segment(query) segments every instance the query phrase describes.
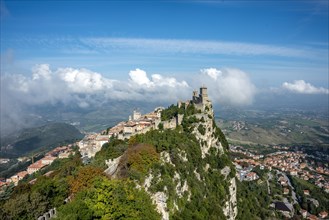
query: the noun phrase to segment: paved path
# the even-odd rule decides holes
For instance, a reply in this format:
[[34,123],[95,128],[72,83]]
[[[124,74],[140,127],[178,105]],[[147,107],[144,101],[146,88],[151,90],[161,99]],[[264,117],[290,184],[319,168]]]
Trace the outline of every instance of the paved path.
[[292,194],[292,199],[294,200],[293,204],[298,204],[297,198],[296,195],[295,190],[290,181],[290,180],[284,172],[276,171],[281,174],[282,174],[285,179],[286,179],[288,184],[291,188]]
[[269,196],[271,193],[269,182],[269,180],[271,180],[273,176],[271,172],[269,172],[268,175],[268,177],[266,181],[267,183],[268,191]]

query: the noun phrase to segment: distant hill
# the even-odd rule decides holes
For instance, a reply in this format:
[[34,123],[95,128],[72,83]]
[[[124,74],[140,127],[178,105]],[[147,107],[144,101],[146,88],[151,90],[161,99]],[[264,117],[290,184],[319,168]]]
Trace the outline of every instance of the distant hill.
[[24,129],[14,134],[1,139],[1,150],[0,154],[4,156],[5,155],[18,156],[23,155],[30,152],[38,150],[49,149],[65,143],[70,143],[83,138],[83,134],[79,130],[73,126],[65,123],[52,123],[40,127],[30,128]]

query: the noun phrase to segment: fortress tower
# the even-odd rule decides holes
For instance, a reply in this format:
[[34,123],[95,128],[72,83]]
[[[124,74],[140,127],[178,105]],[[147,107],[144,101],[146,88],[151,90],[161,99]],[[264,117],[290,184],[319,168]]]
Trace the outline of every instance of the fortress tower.
[[199,102],[199,98],[198,93],[197,91],[193,91],[193,94],[192,99],[193,103],[198,103]]
[[207,92],[207,87],[203,86],[200,88],[200,95],[199,93],[201,103],[204,104],[208,103],[209,101],[208,95]]
[[197,91],[193,91],[193,94],[192,99],[193,103],[198,104],[209,104],[210,102],[209,98],[208,97],[207,91],[207,87],[204,86],[200,87],[200,91],[199,95]]

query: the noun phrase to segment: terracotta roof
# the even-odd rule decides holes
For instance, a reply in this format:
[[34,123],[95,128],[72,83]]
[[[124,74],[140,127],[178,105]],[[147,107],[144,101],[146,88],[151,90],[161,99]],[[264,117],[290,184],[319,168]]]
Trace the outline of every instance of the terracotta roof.
[[17,176],[21,178],[23,178],[29,173],[26,171],[22,171],[18,173],[17,172]]
[[30,169],[28,168],[32,169],[40,169],[45,166],[47,165],[43,164],[41,160],[38,161],[32,164],[27,168]]
[[45,156],[47,157],[42,158],[42,160],[53,160],[57,159],[57,157],[49,156]]

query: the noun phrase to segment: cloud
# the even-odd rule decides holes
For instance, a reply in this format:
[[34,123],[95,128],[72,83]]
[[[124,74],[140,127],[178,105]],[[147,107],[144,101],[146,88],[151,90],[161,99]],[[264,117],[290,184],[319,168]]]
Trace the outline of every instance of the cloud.
[[112,88],[114,80],[109,79],[102,77],[102,75],[98,73],[90,71],[91,70],[85,69],[62,68],[59,68],[56,72],[61,80],[64,82],[69,90],[74,93],[93,93],[101,91],[105,91]]
[[130,79],[129,79],[132,84],[137,84],[138,86],[142,86],[148,88],[156,88],[160,87],[173,88],[179,87],[183,88],[187,88],[188,87],[188,83],[186,81],[178,82],[175,78],[171,77],[165,77],[159,74],[155,74],[151,75],[151,79],[147,76],[146,72],[142,70],[137,68],[138,69],[132,70],[129,73]]
[[[149,76],[145,71],[138,68],[130,71],[128,80],[122,81],[107,78],[98,73],[87,69],[63,68],[52,70],[48,64],[42,64],[33,66],[31,76],[14,74],[1,76],[2,96],[6,96],[5,102],[13,102],[28,106],[50,104],[75,104],[82,107],[96,106],[108,101],[123,100],[132,100],[154,102],[176,102],[177,100],[190,98],[191,88],[189,84],[185,81],[179,81],[175,78],[156,74]],[[212,93],[215,102],[218,101],[223,103],[243,105],[252,103],[253,96],[255,92],[255,87],[250,81],[246,73],[236,69],[224,69],[220,70],[213,68],[201,70],[201,79],[197,82],[199,87],[202,81],[206,83]],[[6,103],[1,104],[6,106]]]
[[[188,82],[175,79],[177,78],[156,74],[148,75],[146,71],[138,68],[129,72],[127,80],[117,80],[108,78],[99,73],[86,69],[78,69],[69,67],[52,69],[49,64],[40,64],[33,67],[30,75],[9,74],[1,75],[1,128],[19,127],[24,126],[26,114],[33,113],[34,108],[53,107],[60,106],[65,109],[66,107],[91,108],[95,109],[109,103],[123,100],[126,101],[132,101],[153,102],[157,104],[164,103],[162,104],[174,103],[180,100],[186,100],[191,98],[192,87]],[[209,88],[210,95],[213,101],[223,103],[235,105],[243,105],[252,103],[255,88],[245,73],[239,70],[231,69],[224,69],[218,70],[214,68],[201,70],[202,73],[193,77],[199,79],[195,84],[198,88],[203,81]]]
[[152,86],[151,85],[151,83],[145,71],[138,69],[134,70],[131,70],[129,73],[130,79],[133,83],[137,83],[136,84],[141,86],[144,85],[148,87]]
[[48,80],[51,78],[51,72],[50,68],[48,64],[40,64],[42,65],[37,65],[32,69],[33,75],[33,80],[37,80],[41,78]]
[[205,82],[208,87],[209,94],[213,100],[223,104],[236,105],[249,105],[253,103],[254,97],[256,93],[256,88],[250,80],[248,75],[244,72],[238,69],[226,68],[221,69],[211,68],[201,69],[201,82]]
[[162,52],[181,53],[215,54],[238,55],[266,55],[270,56],[293,57],[309,57],[312,55],[305,50],[292,48],[288,47],[249,43],[239,42],[212,41],[202,40],[176,39],[162,39],[116,38],[86,38],[81,40],[86,46],[102,50],[125,49]]
[[215,80],[217,80],[218,76],[223,73],[221,71],[214,68],[209,68],[207,69],[202,69],[201,72],[206,75],[207,75]]
[[[139,100],[156,101],[160,100],[173,101],[174,98],[179,98],[179,94],[185,94],[177,92],[183,90],[188,90],[188,85],[185,81],[179,82],[174,78],[164,76],[157,74],[152,75],[151,79],[147,76],[146,72],[140,69],[133,70],[129,72],[129,81],[120,81],[107,78],[96,72],[86,69],[62,68],[52,71],[47,63],[46,64],[36,65],[32,68],[32,77],[14,74],[10,75],[6,75],[1,78],[2,88],[6,95],[12,97],[11,100],[15,100],[19,103],[27,105],[36,105],[61,103],[65,104],[69,103],[78,105],[84,107],[104,102],[104,100]],[[168,96],[165,94],[171,94],[174,96]]]
[[133,70],[129,72],[129,79],[125,81],[120,81],[107,78],[96,72],[86,69],[77,69],[68,67],[52,70],[49,64],[40,64],[33,67],[30,75],[8,74],[1,75],[1,131],[5,127],[12,130],[16,127],[21,127],[30,109],[35,107],[68,106],[66,107],[95,108],[100,107],[105,103],[111,103],[119,100],[157,102],[175,102],[179,99],[185,99],[190,93],[189,85],[184,81],[179,82],[175,78],[163,76],[159,74],[154,74],[149,78],[146,72],[140,69]]
[[282,84],[282,88],[291,92],[303,94],[329,94],[329,90],[325,88],[321,87],[316,87],[308,83],[303,80],[296,80],[292,83],[285,82]]

